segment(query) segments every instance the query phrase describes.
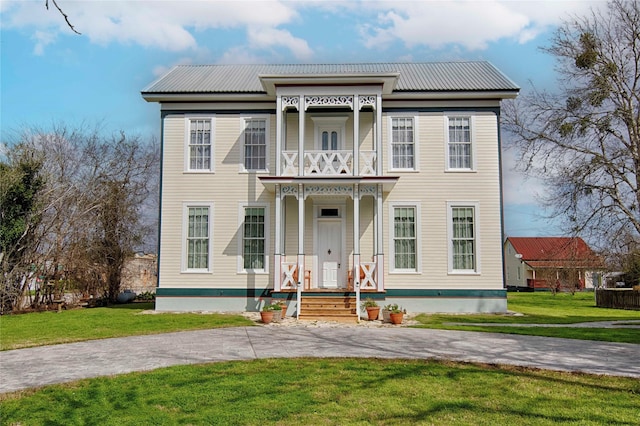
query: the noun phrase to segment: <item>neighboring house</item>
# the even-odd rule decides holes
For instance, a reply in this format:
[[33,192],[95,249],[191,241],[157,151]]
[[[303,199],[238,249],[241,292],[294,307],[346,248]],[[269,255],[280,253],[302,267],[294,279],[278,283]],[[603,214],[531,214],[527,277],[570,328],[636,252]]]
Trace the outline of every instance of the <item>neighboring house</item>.
[[160,103],[162,124],[162,162],[161,225],[156,310],[255,311],[272,299],[287,298],[297,312],[299,299],[334,295],[378,298],[381,304],[398,303],[413,312],[500,312],[506,310],[501,248],[500,101],[517,95],[519,88],[488,62],[451,62],[443,63],[385,63],[377,64],[176,66],[141,92],[144,100]]
[[551,286],[559,287],[563,286],[572,287],[579,290],[600,286],[600,273],[603,269],[603,260],[592,251],[585,241],[578,237],[508,237],[504,243],[505,269],[507,288],[520,289],[547,289]]
[[148,292],[155,294],[157,282],[157,256],[154,254],[137,254],[132,258],[127,260],[124,265],[122,273],[121,290],[130,290],[138,294]]

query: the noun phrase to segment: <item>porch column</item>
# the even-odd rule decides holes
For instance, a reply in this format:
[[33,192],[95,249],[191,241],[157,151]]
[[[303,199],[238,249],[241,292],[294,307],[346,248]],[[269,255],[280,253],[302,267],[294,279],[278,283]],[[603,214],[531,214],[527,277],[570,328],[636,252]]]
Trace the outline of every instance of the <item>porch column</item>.
[[360,234],[360,204],[359,185],[354,183],[353,202],[353,249],[354,253],[353,258],[353,281],[354,289],[360,285],[360,240],[359,242]]
[[380,93],[377,96],[375,108],[375,129],[374,133],[376,149],[377,160],[376,161],[376,173],[378,176],[382,176],[383,153],[382,134],[382,97]]
[[274,253],[274,291],[280,291],[282,282],[282,273],[281,269],[282,261],[281,257],[282,247],[282,206],[281,185],[276,183],[275,190],[275,230]]
[[276,176],[281,176],[281,167],[282,147],[283,145],[282,140],[283,130],[282,128],[284,120],[283,121],[282,100],[281,95],[278,95],[276,101],[276,165]]
[[352,168],[353,166],[352,175],[355,176],[360,176],[359,163],[359,127],[360,123],[359,114],[359,97],[356,93],[353,100],[354,110],[353,137],[353,157]]
[[304,146],[305,124],[305,112],[304,95],[300,95],[299,106],[298,108],[299,112],[299,125],[298,158],[298,176],[304,176]]
[[305,209],[304,206],[305,199],[304,198],[304,185],[299,183],[298,188],[298,257],[297,261],[298,267],[298,287],[304,285],[304,276],[305,272],[304,265],[305,262],[304,247]]
[[376,205],[376,227],[377,231],[376,246],[376,254],[377,282],[378,291],[384,291],[384,248],[383,225],[383,197],[382,184],[377,184]]

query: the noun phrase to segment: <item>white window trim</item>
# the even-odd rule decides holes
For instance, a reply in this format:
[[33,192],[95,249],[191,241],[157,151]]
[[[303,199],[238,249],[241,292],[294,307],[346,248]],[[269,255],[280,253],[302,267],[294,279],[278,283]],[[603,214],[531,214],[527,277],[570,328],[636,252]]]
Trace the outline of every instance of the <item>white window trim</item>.
[[[263,173],[268,174],[270,167],[270,148],[271,144],[270,131],[270,115],[266,114],[259,114],[255,115],[241,115],[240,120],[240,151],[239,155],[240,159],[239,168],[239,173]],[[244,133],[246,128],[246,121],[253,119],[261,119],[265,120],[265,169],[245,169],[245,151],[244,149],[245,137]]]
[[[422,236],[421,225],[422,219],[420,202],[414,201],[397,201],[389,204],[389,274],[422,274]],[[394,208],[408,207],[415,208],[416,218],[416,269],[400,269],[395,267],[395,253],[394,234],[395,230],[394,215]]]
[[[479,202],[475,201],[447,201],[447,235],[448,257],[448,273],[451,275],[481,275],[481,252],[480,231],[479,233],[480,226],[479,219],[480,215],[479,210]],[[461,207],[474,207],[474,213],[475,254],[475,270],[459,270],[453,269],[453,232],[452,209]]]
[[[184,135],[184,172],[192,174],[205,173],[215,173],[215,115],[185,115],[184,128],[185,128]],[[210,137],[211,147],[210,169],[190,169],[190,152],[189,148],[190,134],[190,124],[191,120],[210,120],[211,133]]]
[[[419,136],[418,114],[394,114],[388,116],[388,122],[387,137],[388,141],[387,145],[388,153],[388,171],[397,172],[419,172]],[[412,118],[413,122],[414,140],[413,139],[414,149],[414,168],[393,168],[393,128],[392,121],[396,118]]]
[[314,150],[322,150],[322,141],[321,134],[323,130],[328,129],[332,130],[336,128],[340,129],[340,137],[339,137],[337,150],[345,150],[346,142],[346,122],[349,118],[346,116],[312,116],[310,117],[314,124]]
[[[270,234],[270,207],[269,203],[239,203],[238,212],[238,239],[237,274],[253,274],[258,275],[269,274],[270,255],[269,257],[270,242],[269,238]],[[243,250],[244,236],[244,227],[243,229],[245,213],[244,210],[248,207],[260,207],[265,209],[265,227],[264,231],[265,237],[265,269],[245,269],[244,266]]]
[[[181,254],[181,273],[196,274],[211,274],[213,271],[213,239],[214,203],[208,202],[189,201],[187,202],[183,202],[182,209],[182,231]],[[188,243],[187,245],[188,232],[189,208],[197,208],[200,207],[207,207],[209,210],[209,249],[208,268],[189,269],[187,266],[187,257]]]
[[[444,146],[445,152],[445,171],[450,172],[463,173],[476,172],[477,168],[477,164],[476,160],[477,156],[476,151],[476,123],[475,114],[467,112],[467,113],[462,112],[458,113],[450,113],[444,116],[444,132],[445,142]],[[449,118],[469,117],[470,123],[471,153],[471,168],[451,168],[449,158]]]

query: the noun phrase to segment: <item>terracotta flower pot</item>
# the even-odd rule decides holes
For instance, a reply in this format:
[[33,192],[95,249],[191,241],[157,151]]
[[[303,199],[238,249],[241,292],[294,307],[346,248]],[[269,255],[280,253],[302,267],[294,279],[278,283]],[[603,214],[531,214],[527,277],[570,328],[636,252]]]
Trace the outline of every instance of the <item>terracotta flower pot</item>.
[[404,314],[403,312],[397,313],[392,313],[394,312],[390,313],[390,319],[392,324],[401,324],[403,320],[403,316]]
[[286,317],[287,306],[286,303],[281,303],[278,305],[280,305],[282,309],[281,312],[281,317],[284,318]]
[[377,319],[379,315],[380,307],[366,307],[368,318],[369,321],[377,320]]
[[282,310],[274,310],[272,311],[273,315],[273,321],[276,322],[280,322],[282,318]]
[[266,324],[268,324],[273,321],[274,312],[272,311],[261,311],[260,313],[262,322]]

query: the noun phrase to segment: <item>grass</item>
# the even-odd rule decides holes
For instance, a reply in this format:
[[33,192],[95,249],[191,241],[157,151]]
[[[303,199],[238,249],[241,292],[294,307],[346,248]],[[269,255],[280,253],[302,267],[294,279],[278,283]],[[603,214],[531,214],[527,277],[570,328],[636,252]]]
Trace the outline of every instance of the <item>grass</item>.
[[39,389],[0,395],[1,425],[96,425],[181,424],[256,425],[269,424],[292,425],[322,424],[326,425],[469,424],[487,425],[504,424],[568,425],[637,424],[640,401],[640,383],[635,379],[554,372],[520,368],[418,360],[340,359],[269,359],[164,368],[150,372],[87,380]]
[[[239,315],[207,314],[165,314],[143,315],[142,310],[153,309],[153,303],[138,303],[104,308],[98,308],[2,316],[0,318],[0,350],[4,350],[96,339],[209,328],[253,325],[251,321]],[[521,312],[524,316],[502,315],[419,315],[416,319],[422,323],[421,327],[531,335],[617,342],[640,343],[640,329],[573,328],[528,328],[509,327],[508,324],[539,323],[562,323],[566,324],[593,321],[627,321],[640,319],[640,312],[600,308],[595,307],[593,293],[559,294],[541,293],[508,293],[508,306],[511,311]],[[451,322],[462,323],[502,323],[504,327],[495,327],[446,324]]]
[[[546,291],[535,293],[508,293],[508,309],[525,315],[522,316],[485,314],[481,315],[465,315],[427,314],[419,315],[416,319],[422,323],[421,327],[458,330],[504,333],[603,341],[631,343],[640,343],[640,330],[636,329],[610,328],[582,328],[560,327],[556,328],[532,327],[509,327],[508,324],[567,324],[598,321],[617,321],[640,320],[640,311],[600,308],[596,307],[593,293],[577,293],[573,295],[566,293],[560,293],[554,296]],[[505,324],[505,326],[450,325],[446,323],[492,323]]]
[[58,313],[53,311],[5,316],[0,316],[0,350],[4,350],[106,338],[172,332],[176,331],[252,325],[251,321],[239,315],[213,314],[141,314],[143,310],[153,309],[153,303],[136,303],[102,308],[69,310]]

